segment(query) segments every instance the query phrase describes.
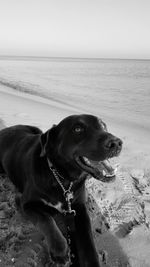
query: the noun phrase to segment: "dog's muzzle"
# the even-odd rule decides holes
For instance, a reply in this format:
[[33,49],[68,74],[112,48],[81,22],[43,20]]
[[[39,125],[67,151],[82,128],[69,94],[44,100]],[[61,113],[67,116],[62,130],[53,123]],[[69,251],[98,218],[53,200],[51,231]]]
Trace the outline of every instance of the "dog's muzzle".
[[116,138],[112,136],[114,138],[108,138],[106,142],[105,140],[104,147],[106,152],[106,156],[107,155],[103,161],[94,161],[84,156],[76,156],[75,159],[76,162],[81,169],[88,173],[95,178],[103,182],[109,182],[114,181],[116,173],[116,168],[112,167],[111,163],[110,162],[110,158],[116,157],[119,156],[120,153],[122,148],[122,143],[124,143],[120,140],[122,139]]

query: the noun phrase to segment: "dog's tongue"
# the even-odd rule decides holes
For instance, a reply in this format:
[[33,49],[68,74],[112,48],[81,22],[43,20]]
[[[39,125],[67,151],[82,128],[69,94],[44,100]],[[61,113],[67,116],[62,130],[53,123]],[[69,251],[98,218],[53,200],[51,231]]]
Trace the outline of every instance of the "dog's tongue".
[[[110,160],[106,160],[98,162],[92,161],[92,165],[95,166],[95,170],[97,173],[97,178],[99,177],[100,180],[106,182],[108,182],[114,179],[115,175],[115,171],[116,171],[111,165],[109,161]],[[99,172],[99,176],[98,174]]]
[[109,160],[98,161],[94,161],[85,157],[81,158],[77,158],[76,160],[78,165],[88,173],[90,174],[97,179],[103,182],[109,182],[114,180],[115,179],[116,169],[112,167],[109,161]]
[[108,174],[112,175],[113,174],[115,170],[114,169],[111,165],[108,160],[105,160],[100,163],[103,165],[104,169]]

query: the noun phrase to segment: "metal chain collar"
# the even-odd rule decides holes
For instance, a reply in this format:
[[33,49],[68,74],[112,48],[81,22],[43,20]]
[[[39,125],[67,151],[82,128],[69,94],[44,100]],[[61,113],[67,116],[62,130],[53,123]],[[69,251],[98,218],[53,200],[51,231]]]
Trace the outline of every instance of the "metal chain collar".
[[48,165],[54,176],[56,180],[62,189],[63,193],[64,196],[67,203],[68,209],[68,210],[64,212],[65,215],[70,214],[74,215],[74,216],[76,215],[76,211],[74,210],[72,210],[71,205],[71,200],[72,200],[74,196],[73,197],[73,192],[71,191],[73,184],[73,182],[70,182],[69,188],[66,190],[63,184],[59,178],[59,177],[63,179],[64,181],[65,179],[62,175],[61,176],[58,172],[53,166],[49,159],[47,157]]

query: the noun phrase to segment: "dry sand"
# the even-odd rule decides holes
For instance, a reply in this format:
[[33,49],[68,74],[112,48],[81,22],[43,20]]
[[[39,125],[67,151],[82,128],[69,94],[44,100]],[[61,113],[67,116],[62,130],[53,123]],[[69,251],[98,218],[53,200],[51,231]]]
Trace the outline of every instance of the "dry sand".
[[[149,132],[138,125],[132,124],[132,118],[128,118],[126,122],[113,120],[109,113],[105,113],[102,117],[109,127],[109,130],[123,139],[124,147],[121,156],[113,162],[119,164],[116,182],[110,185],[104,185],[93,180],[89,181],[87,186],[89,191],[94,197],[103,214],[109,222],[110,226],[110,231],[105,231],[96,235],[96,241],[98,245],[98,250],[104,250],[106,253],[106,259],[108,266],[127,266],[125,258],[128,257],[131,267],[146,267],[150,266],[150,231],[148,227],[150,219],[150,192],[149,188],[150,180],[150,149]],[[66,116],[77,113],[83,113],[83,110],[72,108],[69,104],[67,105],[55,101],[45,100],[39,97],[29,95],[22,93],[17,93],[6,87],[0,86],[0,128],[16,124],[24,124],[35,125],[39,127],[44,131],[59,121]],[[136,218],[137,223],[130,225],[133,230],[128,235],[129,222],[133,222]],[[144,210],[142,204],[144,200],[145,205]],[[5,266],[1,264],[1,258],[0,257],[0,266]],[[134,181],[130,176],[135,177]],[[113,206],[113,212],[111,209]]]

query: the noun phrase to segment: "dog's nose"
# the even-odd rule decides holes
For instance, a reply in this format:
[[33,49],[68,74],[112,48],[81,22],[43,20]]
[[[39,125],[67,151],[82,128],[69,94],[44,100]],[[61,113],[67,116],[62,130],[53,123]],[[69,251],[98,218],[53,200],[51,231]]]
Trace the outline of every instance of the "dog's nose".
[[105,142],[105,148],[110,149],[108,150],[113,149],[121,149],[122,148],[122,144],[123,144],[122,140],[118,138],[112,136],[112,137],[107,139]]

